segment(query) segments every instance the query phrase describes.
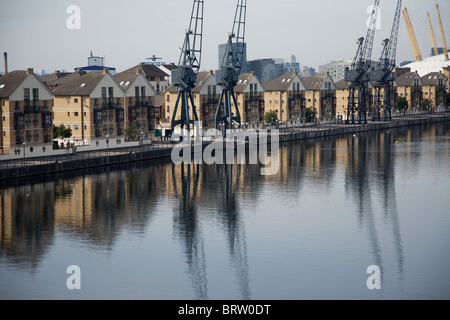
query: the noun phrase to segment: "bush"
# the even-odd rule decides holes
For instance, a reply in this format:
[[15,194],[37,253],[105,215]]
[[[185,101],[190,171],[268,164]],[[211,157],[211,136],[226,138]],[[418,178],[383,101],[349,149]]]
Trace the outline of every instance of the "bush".
[[269,111],[265,113],[264,119],[266,124],[270,125],[274,125],[278,119],[278,114],[274,111]]
[[66,128],[64,124],[62,124],[59,126],[53,125],[53,138],[59,138],[63,139],[66,138],[70,138],[72,135],[72,131],[70,128]]

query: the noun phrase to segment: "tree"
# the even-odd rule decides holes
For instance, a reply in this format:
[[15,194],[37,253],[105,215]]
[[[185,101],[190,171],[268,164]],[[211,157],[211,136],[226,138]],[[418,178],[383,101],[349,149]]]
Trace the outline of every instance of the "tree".
[[408,103],[406,97],[398,97],[397,106],[397,110],[400,112],[405,112],[408,108]]
[[422,106],[423,110],[429,110],[431,108],[432,104],[431,100],[427,98],[426,98],[422,100]]
[[64,124],[62,124],[59,126],[53,125],[53,137],[56,138],[64,139],[65,138],[70,138],[72,135],[72,129],[68,128],[66,128]]
[[270,125],[274,125],[278,119],[278,114],[274,111],[273,110],[265,113],[264,119],[266,124]]
[[138,139],[140,133],[135,122],[130,122],[125,130],[125,135],[128,140],[134,140]]
[[306,121],[308,122],[312,122],[314,118],[315,118],[317,114],[317,110],[316,110],[311,107],[309,107],[305,109],[305,113]]

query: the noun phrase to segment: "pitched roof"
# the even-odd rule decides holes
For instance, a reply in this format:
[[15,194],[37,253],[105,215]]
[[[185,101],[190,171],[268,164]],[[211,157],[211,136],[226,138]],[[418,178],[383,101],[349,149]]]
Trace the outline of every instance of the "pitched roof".
[[194,87],[192,91],[195,92],[199,93],[203,88],[206,84],[206,81],[213,75],[212,71],[202,71],[198,73],[197,78],[196,86]]
[[0,77],[0,98],[8,98],[18,87],[25,79],[27,77],[31,75],[43,86],[43,88],[47,90],[50,95],[52,95],[52,93],[37,75],[34,73],[32,67],[26,71],[22,70],[18,70],[10,72]]
[[287,73],[278,77],[263,84],[265,90],[268,91],[287,91],[292,83],[292,79],[293,81],[297,75],[296,73]]
[[126,91],[130,88],[134,81],[138,78],[139,74],[136,70],[140,70],[139,69],[138,67],[134,72],[130,71],[124,71],[115,75],[114,76],[114,77],[124,90]]
[[236,93],[240,93],[244,92],[251,80],[255,75],[252,73],[243,73],[239,76],[239,79],[238,83],[235,87],[234,90]]
[[308,78],[304,80],[303,81],[306,90],[320,90],[322,87],[324,82],[329,75],[327,73],[323,73],[321,74],[317,74]]
[[345,90],[349,88],[350,82],[348,82],[343,79],[341,80],[340,80],[336,82],[335,83],[336,89],[339,90]]
[[78,70],[72,73],[68,73],[64,76],[58,78],[52,81],[46,82],[47,86],[57,86],[62,85],[71,81],[87,73],[86,71]]
[[132,67],[123,71],[124,72],[136,72],[136,69],[140,69],[147,78],[148,79],[156,77],[165,77],[170,75],[168,74],[159,68],[155,66],[150,64],[140,63],[141,64]]
[[16,70],[8,73],[0,77],[0,98],[8,98],[17,88],[25,79],[28,76],[27,71],[20,70]]
[[57,80],[71,74],[70,72],[63,72],[57,71],[53,73],[45,76],[41,78],[42,82],[43,82],[47,84],[49,83]]
[[69,82],[63,85],[59,86],[53,91],[54,95],[90,95],[92,92],[103,78],[106,75],[104,71],[92,71]]
[[396,81],[399,86],[412,86],[414,85],[414,81],[415,79],[419,79],[420,81],[420,76],[415,72],[408,72],[396,78]]
[[431,86],[435,86],[439,84],[439,79],[442,79],[445,83],[445,78],[443,74],[439,72],[431,72],[422,77],[421,78],[423,85]]

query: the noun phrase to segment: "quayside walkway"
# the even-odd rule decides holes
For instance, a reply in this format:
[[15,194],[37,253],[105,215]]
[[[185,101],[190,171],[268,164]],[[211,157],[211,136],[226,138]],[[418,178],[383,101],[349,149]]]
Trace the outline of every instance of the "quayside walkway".
[[[32,158],[26,157],[19,159],[0,161],[0,180],[7,180],[32,176],[92,168],[138,161],[152,160],[171,157],[172,148],[177,144],[166,141],[158,141],[148,145],[78,152],[69,149],[67,154]],[[424,114],[413,114],[394,117],[392,121],[387,122],[379,121],[366,124],[353,124],[335,123],[283,128],[279,128],[279,142],[310,139],[369,131],[384,130],[399,127],[416,125],[446,121],[450,121],[450,112],[440,112],[442,113]],[[210,143],[208,142],[203,142],[203,148]],[[268,131],[270,136],[270,128]]]

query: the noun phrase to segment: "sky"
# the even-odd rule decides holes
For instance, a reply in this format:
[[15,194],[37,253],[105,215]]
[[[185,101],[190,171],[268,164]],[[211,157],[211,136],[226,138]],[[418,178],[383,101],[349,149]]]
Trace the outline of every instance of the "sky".
[[[85,66],[90,52],[97,56],[104,56],[105,66],[117,68],[117,73],[136,65],[154,55],[167,63],[178,63],[180,52],[189,23],[193,4],[191,0],[25,0],[0,0],[0,53],[8,52],[8,71],[31,68],[36,71],[43,70],[49,73],[59,70],[73,71],[77,67]],[[370,8],[375,0],[276,0],[248,0],[245,40],[247,44],[247,60],[267,58],[283,58],[289,61],[294,54],[298,63],[315,68],[317,72],[319,66],[333,60],[352,59],[357,49],[356,40],[366,35]],[[201,70],[218,70],[218,45],[225,42],[232,29],[237,0],[204,0],[204,27]],[[423,58],[430,56],[432,44],[426,12],[430,13],[438,46],[442,46],[436,10],[436,1],[424,0],[403,0],[403,6],[407,7]],[[396,4],[396,0],[380,0],[380,22],[375,37],[372,59],[377,60],[382,51],[381,41],[390,35]],[[397,62],[415,60],[402,14],[400,26],[397,54]],[[437,0],[443,21],[447,42],[450,46],[450,0]],[[68,26],[67,21],[74,23],[72,11],[67,9],[73,4],[79,8],[79,19],[75,29]],[[1,58],[0,70],[4,72],[4,64]]]

